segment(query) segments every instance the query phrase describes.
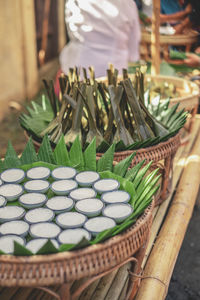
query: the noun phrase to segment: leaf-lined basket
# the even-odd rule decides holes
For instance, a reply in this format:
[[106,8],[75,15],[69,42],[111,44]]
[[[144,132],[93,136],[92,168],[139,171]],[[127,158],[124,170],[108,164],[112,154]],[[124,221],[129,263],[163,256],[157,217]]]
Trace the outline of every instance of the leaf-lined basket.
[[[71,147],[69,153],[65,144],[64,137],[62,136],[53,152],[49,140],[45,135],[38,153],[36,153],[31,138],[28,142],[20,158],[16,154],[11,144],[9,143],[5,159],[0,161],[0,172],[9,168],[20,168],[25,171],[36,166],[46,166],[52,170],[58,166],[70,166],[75,168],[79,171],[90,170],[99,172],[101,178],[116,178],[120,183],[120,188],[128,192],[131,196],[130,203],[133,208],[133,213],[122,223],[113,228],[100,233],[92,241],[82,240],[78,245],[70,245],[68,244],[62,245],[57,250],[49,240],[41,249],[39,249],[38,254],[56,253],[80,248],[98,243],[119,234],[126,229],[130,227],[151,203],[153,195],[155,194],[159,187],[157,183],[160,177],[157,175],[158,169],[154,170],[153,172],[149,172],[149,169],[152,163],[151,162],[142,168],[142,167],[145,162],[144,160],[133,168],[129,169],[129,166],[135,154],[135,152],[118,164],[113,163],[113,158],[115,150],[115,145],[113,144],[100,159],[96,162],[96,141],[95,137],[83,153],[79,137],[77,137]],[[15,242],[14,255],[33,255],[30,251],[23,246],[16,243]],[[14,201],[14,205],[20,205],[18,201]]]
[[[87,77],[86,69],[84,72],[84,80],[80,81],[80,75],[77,69],[71,71],[68,76],[64,76],[60,78],[61,101],[58,101],[54,93],[51,82],[44,81],[47,91],[49,99],[43,97],[41,105],[32,102],[33,108],[28,108],[29,115],[23,113],[20,117],[20,124],[33,139],[40,142],[43,135],[48,134],[54,148],[63,133],[65,137],[65,142],[69,148],[78,134],[80,138],[84,150],[96,135],[96,140],[97,152],[104,153],[112,143],[116,143],[116,151],[136,150],[140,148],[149,147],[167,140],[178,132],[182,128],[186,121],[187,113],[183,111],[177,112],[178,104],[169,109],[169,100],[166,100],[163,105],[158,96],[154,101],[150,101],[150,97],[148,91],[144,94],[144,76],[142,72],[138,70],[135,76],[135,81],[133,84],[128,77],[127,70],[123,70],[123,80],[119,82],[117,77],[118,71],[112,68],[108,71],[108,84],[102,81],[95,81],[94,71],[90,69],[90,78]],[[162,119],[159,118],[162,113]]]

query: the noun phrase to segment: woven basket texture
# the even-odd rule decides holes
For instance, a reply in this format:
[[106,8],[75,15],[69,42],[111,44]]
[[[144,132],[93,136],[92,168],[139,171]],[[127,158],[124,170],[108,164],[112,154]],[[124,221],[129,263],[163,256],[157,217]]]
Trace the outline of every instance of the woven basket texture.
[[0,255],[0,285],[9,287],[14,286],[43,286],[61,284],[79,279],[84,277],[97,275],[108,270],[124,261],[135,253],[144,243],[147,239],[152,223],[152,218],[153,202],[138,219],[135,224],[128,228],[125,232],[107,240],[103,243],[90,246],[80,250],[64,252],[56,254],[45,255],[23,256]]
[[[135,151],[137,151],[137,153],[132,162],[132,166],[136,165],[139,162],[144,159],[146,159],[146,163],[147,163],[153,160],[154,162],[155,163],[166,158],[167,158],[172,155],[175,154],[180,144],[180,137],[177,133],[177,135],[169,139],[168,141],[160,143],[154,146],[140,149]],[[127,150],[129,151],[115,152],[114,159],[114,160],[119,162],[134,152],[134,150]],[[97,153],[97,156],[99,156],[99,153]]]

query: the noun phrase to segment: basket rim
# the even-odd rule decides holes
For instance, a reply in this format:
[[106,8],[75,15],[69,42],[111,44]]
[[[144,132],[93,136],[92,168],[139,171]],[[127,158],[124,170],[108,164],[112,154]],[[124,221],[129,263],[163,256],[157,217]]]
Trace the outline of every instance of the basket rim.
[[101,243],[85,247],[85,248],[73,251],[66,251],[58,253],[50,254],[39,255],[23,256],[17,256],[5,254],[0,254],[0,264],[8,263],[19,264],[26,264],[49,263],[62,261],[82,257],[85,255],[94,254],[95,252],[99,252],[111,247],[119,243],[127,238],[127,236],[137,233],[144,224],[148,222],[152,214],[152,211],[154,207],[154,197],[152,201],[149,205],[136,221],[135,223],[128,228],[123,232]]
[[[155,80],[166,80],[171,82],[172,80],[178,82],[185,84],[183,85],[188,85],[192,90],[191,94],[189,93],[186,95],[181,96],[177,97],[172,97],[169,101],[173,104],[177,102],[184,102],[195,97],[196,99],[196,103],[198,103],[199,92],[199,88],[197,84],[195,82],[191,82],[190,80],[183,78],[173,76],[163,75],[157,75],[145,74],[145,77],[148,78]],[[106,80],[106,76],[102,76],[102,77],[97,78],[97,81],[104,81]],[[128,73],[129,77],[133,77],[135,75],[133,74],[129,74]],[[122,74],[121,77],[119,74],[118,79],[122,78]]]
[[149,147],[137,149],[138,150],[130,150],[118,152],[116,152],[116,154],[120,153],[120,155],[124,153],[122,152],[128,153],[126,152],[130,151],[130,155],[133,151],[136,151],[136,155],[144,152],[151,151],[153,150],[162,148],[168,145],[173,142],[179,142],[180,137],[180,133],[179,131],[176,135],[170,138],[166,141],[160,143]]
[[[172,140],[176,140],[180,139],[180,130],[177,134],[170,138],[168,140],[157,144],[149,147],[136,149],[130,150],[119,151],[115,152],[115,155],[122,155],[126,153],[126,154],[134,152],[141,153],[153,150],[164,147],[172,142],[174,141]],[[38,147],[42,146],[40,145],[42,144],[38,142],[32,138],[33,143]],[[26,130],[24,130],[24,134],[27,140],[31,137],[31,135],[29,136]],[[97,156],[100,155],[104,154],[103,153],[97,152]]]
[[[125,155],[127,156],[128,155],[134,153],[132,152],[136,152],[136,157],[138,154],[145,153],[156,150],[160,149],[169,145],[176,142],[178,146],[180,143],[180,132],[177,133],[177,134],[170,138],[168,140],[157,144],[149,147],[136,149],[130,150],[119,151],[114,153],[114,157]],[[103,155],[103,153],[97,153],[98,157],[99,156]]]
[[[170,43],[170,42],[176,45],[178,43],[176,42],[187,44],[196,41],[198,36],[198,32],[194,30],[190,30],[190,32],[186,33],[176,34],[170,35],[160,34],[160,43],[163,44]],[[149,42],[151,39],[151,32],[147,32],[149,31],[143,29],[141,33],[142,37],[142,41],[147,42]]]

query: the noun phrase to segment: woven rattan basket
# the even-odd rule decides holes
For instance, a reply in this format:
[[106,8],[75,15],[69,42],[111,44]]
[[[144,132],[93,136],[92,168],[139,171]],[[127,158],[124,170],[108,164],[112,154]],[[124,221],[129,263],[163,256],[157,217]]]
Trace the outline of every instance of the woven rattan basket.
[[[175,45],[185,45],[189,44],[189,45],[196,42],[198,38],[198,32],[193,30],[188,31],[190,32],[180,34],[168,35],[160,34],[160,44]],[[143,43],[144,42],[151,44],[151,32],[149,32],[146,30],[142,30],[142,35],[141,39]]]
[[199,88],[197,84],[188,80],[181,78],[168,76],[156,75],[152,76],[148,75],[146,75],[146,80],[151,81],[151,80],[155,83],[167,82],[168,83],[173,83],[176,88],[176,91],[180,93],[180,97],[171,98],[170,102],[170,106],[174,105],[178,103],[179,103],[178,111],[179,110],[184,109],[190,113],[190,117],[187,119],[187,123],[185,124],[184,128],[186,131],[186,133],[190,133],[192,129],[193,121],[194,123],[195,116],[198,110],[199,100]]
[[[169,76],[157,75],[152,76],[147,74],[146,76],[145,74],[145,80],[150,81],[161,83],[162,82],[172,83],[175,85],[176,89],[180,94],[182,96],[174,98],[171,98],[170,102],[170,106],[175,105],[173,104],[179,103],[179,110],[183,109],[187,110],[190,114],[190,116],[185,126],[183,127],[186,129],[186,133],[189,138],[189,135],[192,129],[192,125],[194,121],[195,116],[197,112],[199,103],[199,87],[194,83],[188,80],[176,77]],[[36,149],[37,150],[38,150],[41,144],[34,139],[34,136],[33,138],[33,142]],[[101,81],[107,83],[107,78],[105,77],[101,77],[96,80]],[[132,81],[134,79],[134,75],[132,74],[128,74]],[[28,141],[29,137],[26,131],[25,130],[24,134]],[[123,78],[120,76],[117,77],[119,81]],[[185,137],[185,133],[184,131],[184,135]]]
[[[136,164],[146,158],[146,164],[153,160],[153,168],[159,167],[162,174],[161,188],[159,193],[156,198],[155,205],[159,204],[164,200],[165,200],[167,196],[171,189],[171,182],[173,174],[173,159],[176,152],[180,144],[180,135],[179,133],[165,142],[163,142],[151,147],[144,148],[137,150],[136,156],[134,158],[132,162],[132,166],[136,165]],[[128,151],[116,152],[115,151],[114,160],[118,162],[122,160],[135,151],[131,150]],[[98,157],[102,156],[102,153],[97,153]]]
[[[159,39],[160,46],[160,50],[161,54],[167,62],[175,64],[182,64],[181,60],[174,60],[170,59],[169,54],[169,45],[180,46],[184,46],[186,52],[190,52],[192,44],[194,44],[198,39],[198,32],[193,30],[189,30],[189,31],[184,33],[171,35],[160,34]],[[151,42],[152,44],[151,32],[147,31],[148,30],[144,29],[142,31],[141,41],[141,45],[140,47],[141,57],[146,61],[151,61]]]
[[[138,219],[135,224],[128,228],[125,232],[114,237],[102,243],[87,247],[83,249],[74,251],[47,255],[36,255],[27,257],[23,256],[0,255],[0,286],[15,287],[41,287],[53,285],[63,284],[67,285],[74,281],[82,278],[89,277],[88,283],[90,283],[94,280],[103,276],[129,261],[137,262],[136,258],[132,257],[137,251],[145,245],[149,237],[149,234],[152,223],[152,211],[154,206],[153,201]],[[59,299],[73,299],[69,298],[62,297]],[[88,285],[84,283],[84,288]]]

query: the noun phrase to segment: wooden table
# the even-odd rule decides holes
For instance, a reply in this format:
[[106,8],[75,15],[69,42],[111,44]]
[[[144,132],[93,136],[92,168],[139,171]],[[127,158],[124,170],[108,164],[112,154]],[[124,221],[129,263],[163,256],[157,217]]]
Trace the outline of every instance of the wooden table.
[[[174,169],[172,185],[172,190],[167,199],[159,206],[155,208],[153,213],[154,219],[150,238],[144,259],[142,263],[143,272],[141,274],[142,279],[135,300],[162,300],[166,297],[171,277],[179,251],[181,247],[193,210],[198,192],[200,180],[200,116],[198,115],[195,120],[189,142],[179,148],[176,154],[174,162]],[[127,264],[119,269],[92,283],[80,296],[78,300],[122,300],[126,299],[126,292],[128,283],[130,264]],[[38,289],[26,288],[0,288],[0,299],[5,300],[49,300],[58,299]],[[72,286],[72,290],[75,291],[85,279],[75,282]],[[62,287],[56,286],[52,288],[56,291],[60,290]]]

